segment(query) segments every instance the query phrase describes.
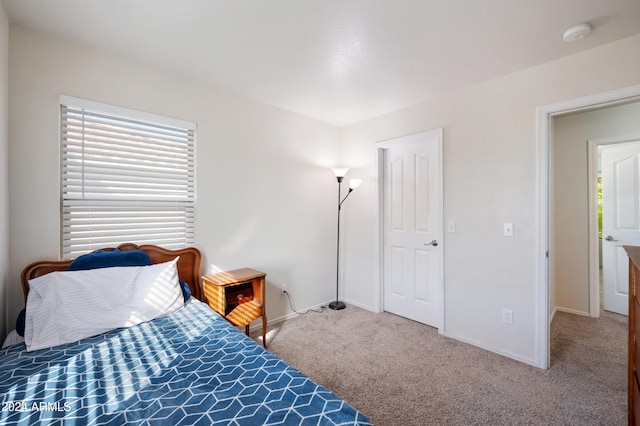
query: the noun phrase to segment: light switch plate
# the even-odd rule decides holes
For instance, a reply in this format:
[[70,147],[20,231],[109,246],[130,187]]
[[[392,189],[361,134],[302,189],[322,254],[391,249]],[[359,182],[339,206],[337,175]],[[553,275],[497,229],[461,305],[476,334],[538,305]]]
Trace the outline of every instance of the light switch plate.
[[455,233],[456,231],[456,225],[455,221],[451,220],[452,221],[448,221],[447,226],[447,232],[451,233]]
[[504,236],[509,237],[513,237],[514,232],[513,229],[513,224],[511,223],[504,223]]
[[503,322],[507,324],[513,324],[513,310],[503,309]]

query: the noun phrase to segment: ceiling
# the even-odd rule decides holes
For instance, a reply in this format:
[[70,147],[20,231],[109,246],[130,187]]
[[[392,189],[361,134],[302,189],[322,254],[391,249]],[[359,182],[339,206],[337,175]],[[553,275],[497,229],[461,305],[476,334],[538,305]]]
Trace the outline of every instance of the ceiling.
[[[236,94],[339,126],[343,126],[419,103],[441,94],[640,33],[640,0],[135,0],[1,0],[10,23],[63,39],[96,47],[179,73],[222,92]],[[594,30],[588,38],[572,43],[563,42],[562,35],[569,27],[589,21]]]

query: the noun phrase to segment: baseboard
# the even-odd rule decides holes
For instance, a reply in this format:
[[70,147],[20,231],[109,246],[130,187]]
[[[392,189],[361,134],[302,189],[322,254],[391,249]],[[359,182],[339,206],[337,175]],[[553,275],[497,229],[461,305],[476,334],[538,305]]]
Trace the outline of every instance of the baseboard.
[[590,317],[590,313],[589,312],[572,309],[570,308],[556,307],[554,311],[558,311],[577,315]]
[[343,299],[343,300],[345,304],[354,306],[359,308],[365,310],[375,313],[380,313],[380,311],[375,309],[372,307],[358,303],[358,302],[348,299]]
[[[268,327],[301,315],[295,312],[290,312],[286,314],[275,318],[268,318]],[[262,319],[258,318],[250,324],[251,336],[262,336]],[[349,299],[341,299],[347,306],[347,310],[349,306],[354,306],[358,308],[373,312],[378,313],[375,309],[369,306],[361,304]],[[305,312],[319,309],[323,307],[329,310],[328,305],[335,300],[331,299],[319,304],[308,307],[298,310],[298,312]]]
[[[279,323],[296,317],[301,315],[297,313],[292,311],[284,315],[274,318],[269,317],[267,326],[275,325]],[[250,324],[251,333],[252,337],[255,334],[261,336],[262,332],[262,319],[258,318]],[[334,300],[329,300],[322,303],[305,308],[297,311],[300,312],[307,312],[307,311],[319,309],[323,307],[327,307],[329,303]]]
[[504,356],[508,358],[528,364],[533,366],[537,368],[540,368],[535,359],[526,357],[507,351],[501,350],[484,345],[476,341],[460,336],[446,332],[441,334],[446,337],[466,343],[497,354]]

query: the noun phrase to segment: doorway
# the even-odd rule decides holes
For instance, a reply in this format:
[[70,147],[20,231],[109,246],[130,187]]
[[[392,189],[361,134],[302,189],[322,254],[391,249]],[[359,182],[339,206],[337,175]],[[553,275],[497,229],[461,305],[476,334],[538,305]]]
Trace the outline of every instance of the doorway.
[[[611,160],[602,164],[600,153],[613,153],[614,147],[635,139],[631,132],[640,132],[640,102],[628,102],[615,105],[602,106],[588,110],[557,115],[552,120],[552,131],[550,191],[550,232],[551,236],[550,257],[551,315],[558,311],[598,318],[600,309],[600,263],[601,245],[605,251],[605,283],[612,283],[611,276],[617,274],[612,263],[619,264],[620,279],[614,285],[619,291],[608,291],[605,295],[622,294],[627,286],[624,270],[626,258],[620,238],[606,237],[610,234],[626,233],[623,228],[618,231],[608,230],[603,242],[599,238],[600,215],[597,194],[599,173],[613,174]],[[614,187],[631,190],[618,201],[637,193],[632,177],[637,171],[637,159],[624,160],[628,157],[626,150],[615,159],[619,182],[612,186],[612,177],[606,177],[607,194],[612,194]],[[623,220],[622,228],[637,227],[630,222],[639,221],[636,208],[632,210],[624,206],[617,221]],[[608,212],[603,223],[607,229],[611,227],[613,215]],[[612,202],[606,202],[606,208],[612,208]],[[624,304],[621,295],[618,305]],[[612,297],[607,297],[607,303],[612,302]],[[634,205],[630,199],[624,203]],[[608,309],[620,313],[624,310]],[[601,166],[609,164],[603,171]]]
[[[640,85],[538,108],[538,131],[539,199],[540,217],[538,238],[540,251],[537,256],[539,293],[536,302],[538,317],[537,338],[538,342],[536,356],[538,367],[548,368],[550,363],[550,325],[552,317],[559,305],[562,305],[562,290],[556,288],[556,284],[567,275],[559,274],[557,268],[560,263],[557,256],[563,251],[558,242],[572,241],[581,247],[580,252],[572,251],[567,259],[578,259],[585,267],[573,268],[586,277],[589,273],[589,256],[594,252],[589,247],[587,232],[588,226],[577,226],[582,230],[576,234],[577,238],[567,238],[562,233],[578,222],[584,223],[589,212],[586,206],[588,190],[581,191],[585,200],[574,204],[580,206],[579,221],[573,217],[568,221],[557,218],[557,200],[560,195],[553,183],[572,179],[576,173],[566,173],[562,167],[558,167],[558,158],[553,150],[559,146],[557,136],[556,118],[584,112],[604,110],[617,105],[636,103],[640,97]],[[589,316],[591,299],[589,298],[588,278],[577,280],[581,283],[581,299],[578,305],[569,308]],[[587,150],[584,143],[591,137],[581,138],[582,150],[574,159],[585,171],[577,176],[586,185]]]
[[[590,196],[589,209],[590,214],[589,227],[590,255],[590,313],[592,317],[599,317],[601,309],[618,314],[628,315],[628,259],[623,245],[640,245],[640,134],[589,140],[589,192]],[[618,111],[621,117],[630,117],[632,127],[637,126],[640,130],[640,124],[635,124],[640,114],[640,107],[636,104],[628,108],[624,106]]]
[[378,164],[378,203],[380,278],[380,309],[435,327],[442,333],[444,321],[443,232],[443,199],[442,128],[381,142],[376,145]]

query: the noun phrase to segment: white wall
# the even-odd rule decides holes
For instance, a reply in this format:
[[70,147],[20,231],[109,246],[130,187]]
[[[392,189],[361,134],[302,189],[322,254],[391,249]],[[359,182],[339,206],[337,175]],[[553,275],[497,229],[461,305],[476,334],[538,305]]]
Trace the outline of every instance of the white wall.
[[[444,127],[444,220],[456,220],[456,233],[444,235],[445,271],[445,317],[444,332],[448,335],[538,366],[536,347],[545,343],[536,341],[536,247],[538,233],[536,115],[537,107],[640,83],[640,35],[624,40],[464,89],[412,107],[342,129],[345,159],[360,166],[352,172],[366,179],[345,215],[350,223],[345,240],[347,298],[358,298],[363,305],[376,309],[376,273],[374,235],[376,229],[374,147],[376,142],[440,127]],[[501,323],[502,308],[513,309],[513,326]],[[504,222],[514,223],[514,238],[502,237]]]
[[552,202],[552,238],[551,261],[553,265],[552,287],[555,291],[555,307],[561,310],[589,315],[589,270],[588,211],[587,140],[634,135],[640,135],[640,101],[629,104],[608,107],[592,111],[569,114],[553,118],[553,141],[552,152],[554,163],[552,184],[554,195]]
[[9,212],[8,173],[8,121],[7,117],[8,91],[8,62],[9,40],[9,23],[3,8],[0,4],[0,342],[4,339],[6,326],[10,321],[7,314],[8,299],[7,290],[11,282],[8,275],[9,255]]
[[339,162],[335,156],[339,132],[335,127],[238,97],[224,95],[196,82],[139,64],[132,60],[46,37],[12,26],[10,34],[9,149],[11,259],[8,294],[9,317],[13,322],[24,303],[18,277],[23,267],[34,260],[59,257],[59,96],[63,94],[197,122],[197,245],[205,255],[203,272],[210,272],[214,266],[223,269],[251,267],[267,272],[267,314],[272,320],[291,312],[285,299],[279,295],[280,284],[286,282],[297,308],[301,309],[331,300],[334,294],[335,270],[335,179],[329,167]]
[[[536,107],[640,83],[640,35],[465,89],[413,107],[341,129],[233,96],[225,96],[200,84],[119,57],[59,41],[11,27],[9,68],[10,212],[10,259],[9,316],[14,319],[23,303],[17,280],[22,267],[35,259],[57,257],[59,233],[58,95],[64,94],[198,122],[198,193],[197,244],[205,254],[205,270],[249,266],[268,272],[267,312],[272,320],[289,312],[278,292],[279,283],[287,282],[298,309],[332,299],[335,276],[335,179],[325,167],[339,163],[354,167],[348,176],[364,178],[363,184],[344,207],[343,285],[345,300],[374,310],[379,308],[376,271],[375,142],[439,127],[444,127],[445,220],[457,220],[457,233],[445,234],[445,334],[536,365],[535,319],[537,222]],[[501,323],[502,308],[514,310],[514,325]],[[502,223],[513,222],[515,237],[509,239],[502,236]]]

